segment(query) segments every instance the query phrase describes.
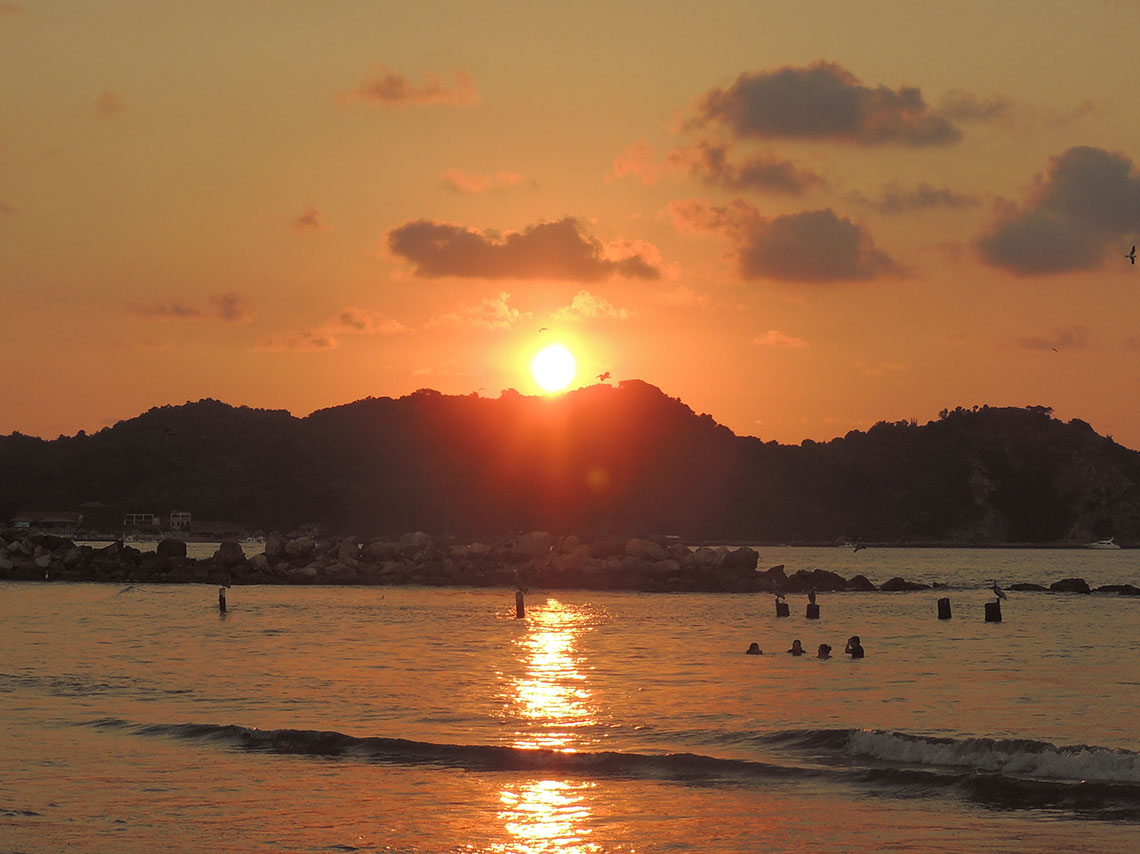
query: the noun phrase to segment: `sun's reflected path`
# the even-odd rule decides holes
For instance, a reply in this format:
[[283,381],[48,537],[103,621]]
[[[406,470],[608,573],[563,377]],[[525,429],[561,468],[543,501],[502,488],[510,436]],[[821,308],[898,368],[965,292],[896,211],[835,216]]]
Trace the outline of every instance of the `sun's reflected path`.
[[[523,749],[546,749],[570,752],[593,743],[587,732],[598,722],[583,662],[576,647],[580,637],[598,623],[598,615],[587,609],[548,599],[545,604],[527,608],[526,632],[515,641],[523,673],[511,679],[504,712],[518,723],[511,746]],[[501,792],[499,818],[514,841],[509,845],[496,847],[498,851],[531,854],[556,851],[571,854],[590,854],[600,849],[587,841],[590,793],[595,783],[579,780],[537,779],[506,786]]]

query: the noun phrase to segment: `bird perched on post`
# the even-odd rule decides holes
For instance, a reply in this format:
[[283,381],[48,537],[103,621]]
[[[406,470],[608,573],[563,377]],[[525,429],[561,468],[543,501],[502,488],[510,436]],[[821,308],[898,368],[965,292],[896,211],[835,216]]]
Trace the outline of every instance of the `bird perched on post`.
[[990,589],[995,593],[996,597],[1000,600],[1006,600],[1007,597],[995,580],[991,580],[991,585]]

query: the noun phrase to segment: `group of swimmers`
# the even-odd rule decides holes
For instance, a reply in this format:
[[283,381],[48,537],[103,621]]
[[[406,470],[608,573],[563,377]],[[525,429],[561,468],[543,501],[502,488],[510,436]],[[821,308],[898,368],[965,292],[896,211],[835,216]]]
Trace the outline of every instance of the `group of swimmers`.
[[[855,659],[862,659],[865,655],[859,636],[852,636],[847,642],[844,653]],[[796,639],[786,653],[796,656],[801,656],[807,653],[800,640]],[[817,659],[830,659],[832,647],[828,644],[824,643],[819,645],[817,652]],[[757,643],[753,641],[745,652],[749,655],[759,655],[764,654]]]

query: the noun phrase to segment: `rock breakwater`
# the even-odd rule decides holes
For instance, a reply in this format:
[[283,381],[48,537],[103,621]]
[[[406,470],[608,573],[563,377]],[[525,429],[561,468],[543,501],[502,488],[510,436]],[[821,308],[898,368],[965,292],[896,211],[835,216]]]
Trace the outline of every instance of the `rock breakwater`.
[[[164,539],[153,552],[144,552],[120,541],[103,547],[79,545],[70,540],[49,535],[0,534],[0,580],[159,583],[343,585],[415,585],[617,590],[656,592],[759,592],[778,593],[882,591],[929,589],[926,585],[893,578],[879,587],[861,574],[849,579],[824,569],[800,570],[787,575],[783,564],[759,570],[757,550],[747,547],[692,547],[666,539],[610,538],[586,542],[575,536],[557,537],[538,531],[498,542],[460,542],[415,531],[395,540],[336,539],[310,536],[268,537],[263,553],[246,558],[240,543],[224,540],[211,558],[188,558],[185,541]],[[1092,591],[1080,579],[1066,579],[1053,586],[1053,592],[1089,592],[1140,595],[1140,589],[1127,585],[1112,585]]]

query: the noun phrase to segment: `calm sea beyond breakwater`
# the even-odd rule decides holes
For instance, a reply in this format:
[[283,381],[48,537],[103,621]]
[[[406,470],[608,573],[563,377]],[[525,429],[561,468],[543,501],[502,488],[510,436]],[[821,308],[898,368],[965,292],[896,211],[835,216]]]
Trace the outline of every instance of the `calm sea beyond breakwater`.
[[[1140,583],[1140,563],[1130,550],[762,548],[755,548],[758,570],[783,564],[788,579],[817,570],[881,585],[892,577],[940,587],[896,592],[817,592],[820,620],[805,620],[806,594],[788,591],[791,617],[776,618],[770,592],[659,594],[620,590],[546,589],[529,579],[525,617],[517,619],[512,586],[261,584],[231,586],[225,614],[216,607],[216,578],[186,583],[0,581],[0,706],[6,771],[0,777],[0,850],[13,851],[790,852],[794,851],[1127,852],[1140,841],[1140,727],[1133,712],[1140,685],[1140,602],[1131,596],[1016,591],[1009,587],[1082,577],[1091,588]],[[1002,623],[983,622],[992,580],[1007,590]],[[858,662],[840,654],[847,637],[859,634],[867,656]],[[187,552],[211,561],[220,544],[191,544]],[[935,602],[950,596],[955,616],[938,621]],[[810,653],[798,659],[785,652],[797,638]],[[821,642],[834,647],[831,660],[814,658]],[[756,641],[764,655],[743,654]]]

